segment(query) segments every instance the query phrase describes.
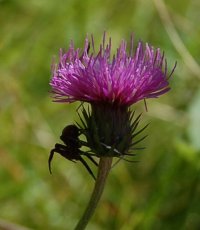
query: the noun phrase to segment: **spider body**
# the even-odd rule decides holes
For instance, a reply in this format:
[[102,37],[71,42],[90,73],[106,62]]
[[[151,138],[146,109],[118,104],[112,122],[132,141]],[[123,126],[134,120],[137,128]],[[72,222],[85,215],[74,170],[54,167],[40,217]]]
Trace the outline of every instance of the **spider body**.
[[55,152],[59,153],[62,156],[68,160],[75,162],[80,161],[85,167],[91,176],[95,179],[96,179],[92,171],[85,160],[84,160],[82,156],[85,156],[97,166],[99,166],[98,165],[95,160],[91,157],[89,153],[81,151],[80,149],[84,143],[79,140],[79,138],[80,132],[77,126],[73,125],[69,125],[64,128],[60,137],[64,144],[62,144],[56,143],[54,148],[52,149],[50,153],[48,162],[50,174],[51,172],[51,162],[53,158]]

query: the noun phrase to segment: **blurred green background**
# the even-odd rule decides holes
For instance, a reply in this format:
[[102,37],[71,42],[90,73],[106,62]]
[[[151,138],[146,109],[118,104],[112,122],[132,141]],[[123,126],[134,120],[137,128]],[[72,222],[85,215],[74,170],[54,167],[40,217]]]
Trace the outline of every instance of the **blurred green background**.
[[108,0],[104,1],[96,0],[28,0],[0,0],[0,116],[0,229],[12,229],[17,230],[17,225],[23,226],[29,229],[71,230],[79,219],[86,205],[92,190],[94,182],[81,164],[74,164],[56,155],[53,162],[53,175],[48,174],[47,161],[50,149],[59,141],[59,136],[64,126],[73,122],[78,119],[75,111],[78,104],[71,105],[52,103],[49,93],[50,68],[53,57],[58,54],[59,48],[67,48],[72,38],[77,47],[82,47],[86,33],[93,33],[97,46],[105,29],[112,38],[114,50],[122,38],[129,40],[131,32],[134,32],[136,40],[140,39],[164,50],[168,60],[169,70],[177,60],[178,64],[175,73],[170,82],[172,89],[168,94],[158,99],[147,101],[149,111],[145,113],[144,104],[140,101],[133,109],[137,108],[138,113],[143,112],[143,123],[152,122],[147,131],[149,136],[144,143],[147,148],[139,153],[140,163],[134,164],[122,161],[111,171],[102,200],[94,216],[87,229],[92,230],[112,229],[116,230],[173,229],[195,230],[200,229],[200,185],[199,181],[200,165],[200,29],[200,0],[171,0],[167,1],[159,0]]

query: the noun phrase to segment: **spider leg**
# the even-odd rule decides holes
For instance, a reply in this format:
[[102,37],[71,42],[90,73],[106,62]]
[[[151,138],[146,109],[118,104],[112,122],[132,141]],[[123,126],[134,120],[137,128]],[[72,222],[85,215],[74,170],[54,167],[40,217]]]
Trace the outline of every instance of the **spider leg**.
[[96,178],[93,173],[92,171],[84,159],[80,156],[80,160],[82,164],[83,162],[83,164],[89,173],[93,178],[95,181],[96,179]]
[[60,144],[57,143],[55,146],[55,148],[51,150],[48,161],[48,166],[50,174],[52,174],[51,167],[51,162],[53,159],[54,153],[56,152],[60,154],[60,155],[66,159],[71,161],[75,163],[77,162],[75,161],[80,159],[79,158],[77,159],[71,159],[71,157],[69,157],[65,154],[67,153],[66,151],[66,147],[64,145]]
[[72,161],[72,162],[76,163],[76,160],[79,160],[79,156],[77,159],[77,155],[71,155],[71,151],[72,152],[74,153],[74,149],[72,148],[68,148],[64,145],[56,143],[58,144],[55,145],[54,152],[56,152],[60,154],[60,155],[68,160]]
[[88,153],[84,153],[85,156],[89,159],[97,166],[98,166],[98,164]]
[[48,166],[50,174],[52,174],[51,167],[51,162],[53,158],[54,154],[56,151],[56,149],[55,148],[51,150],[48,161]]
[[67,147],[66,146],[62,144],[56,143],[55,145],[55,149],[58,149],[63,150]]

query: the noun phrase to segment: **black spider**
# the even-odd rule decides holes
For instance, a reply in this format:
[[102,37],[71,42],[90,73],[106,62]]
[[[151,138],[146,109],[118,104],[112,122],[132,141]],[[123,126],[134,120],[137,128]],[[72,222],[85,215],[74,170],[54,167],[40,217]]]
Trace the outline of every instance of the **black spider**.
[[51,170],[51,162],[53,158],[55,152],[59,153],[61,155],[65,158],[73,162],[80,161],[85,167],[91,176],[95,179],[96,179],[92,171],[86,162],[82,157],[81,155],[83,155],[87,157],[90,161],[91,160],[97,167],[98,165],[94,159],[86,152],[81,151],[80,149],[83,144],[78,138],[80,134],[79,129],[77,126],[73,125],[69,125],[64,128],[60,137],[61,140],[63,141],[64,145],[62,144],[56,143],[54,148],[51,150],[48,161],[49,169],[50,173],[52,173]]

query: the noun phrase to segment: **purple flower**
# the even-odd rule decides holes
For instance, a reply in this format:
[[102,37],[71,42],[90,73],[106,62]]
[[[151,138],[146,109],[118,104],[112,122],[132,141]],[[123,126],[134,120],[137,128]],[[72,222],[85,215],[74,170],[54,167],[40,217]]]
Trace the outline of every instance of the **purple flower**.
[[136,156],[132,152],[142,147],[135,146],[146,138],[142,134],[147,125],[138,130],[140,119],[140,115],[134,117],[134,112],[132,112],[129,106],[141,100],[158,97],[170,90],[168,79],[173,75],[176,64],[170,73],[168,73],[166,59],[160,49],[156,49],[147,44],[145,45],[140,41],[134,49],[133,37],[131,37],[130,49],[127,52],[127,44],[123,39],[116,52],[112,56],[111,49],[111,37],[106,44],[105,33],[98,52],[95,52],[93,36],[90,41],[86,36],[84,49],[75,49],[72,41],[67,52],[60,51],[59,65],[53,65],[53,75],[50,83],[52,90],[54,101],[59,102],[65,102],[69,103],[74,101],[89,102],[91,106],[86,109],[81,105],[82,110],[78,114],[81,122],[77,123],[80,133],[84,135],[86,140],[85,144],[96,157],[120,157]]
[[170,90],[168,80],[175,68],[173,68],[170,74],[168,74],[166,61],[164,57],[164,53],[161,53],[160,49],[156,49],[148,44],[144,45],[142,42],[138,42],[136,49],[133,48],[133,38],[131,38],[131,47],[129,53],[127,50],[127,44],[123,39],[115,55],[111,56],[111,37],[107,45],[105,41],[105,34],[104,34],[102,43],[100,46],[98,53],[95,53],[93,37],[92,38],[93,53],[89,54],[90,48],[90,44],[87,37],[85,41],[84,50],[79,49],[75,49],[74,44],[71,42],[69,49],[66,53],[61,50],[59,64],[53,66],[53,75],[50,83],[52,90],[54,101],[59,102],[70,102],[79,101],[93,103],[110,104],[120,106],[128,106],[140,100],[150,98],[156,98]]

